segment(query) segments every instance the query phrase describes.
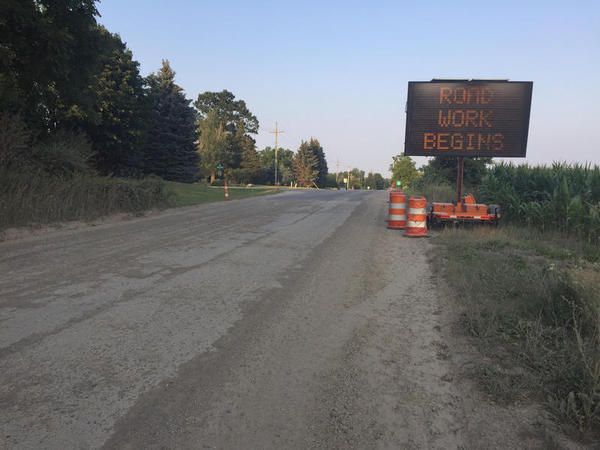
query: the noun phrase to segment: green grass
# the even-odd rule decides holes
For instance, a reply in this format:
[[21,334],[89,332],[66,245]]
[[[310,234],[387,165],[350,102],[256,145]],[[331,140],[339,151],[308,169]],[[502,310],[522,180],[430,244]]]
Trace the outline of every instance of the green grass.
[[[172,205],[177,207],[194,205],[209,202],[224,201],[224,188],[210,187],[196,183],[192,184],[186,183],[166,182],[166,187],[169,198]],[[277,191],[272,188],[241,188],[233,187],[228,190],[230,200],[240,199],[262,195],[276,193]]]
[[434,267],[443,275],[459,303],[461,311],[460,325],[472,337],[484,355],[507,354],[500,362],[482,359],[482,364],[471,375],[480,381],[483,389],[500,400],[509,402],[532,397],[544,400],[550,413],[564,424],[569,424],[578,432],[600,431],[600,264],[597,260],[598,247],[579,239],[565,237],[562,233],[541,233],[534,228],[514,227],[496,229],[487,227],[442,230],[432,241],[435,245]]

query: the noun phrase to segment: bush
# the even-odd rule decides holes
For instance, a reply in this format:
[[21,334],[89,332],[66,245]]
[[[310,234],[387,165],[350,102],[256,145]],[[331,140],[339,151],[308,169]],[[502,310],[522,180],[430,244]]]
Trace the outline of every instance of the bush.
[[50,175],[42,171],[16,172],[3,169],[0,173],[0,229],[17,226],[31,225],[73,220],[88,220],[118,212],[140,213],[155,206],[167,205],[168,201],[164,183],[161,179],[155,178],[132,180],[81,175],[76,175],[70,178],[63,178]]
[[93,155],[91,145],[85,135],[61,130],[34,140],[20,116],[0,112],[0,229],[15,226],[42,224],[67,220],[90,219],[117,212],[139,213],[154,206],[164,205],[168,203],[164,182],[157,178],[137,180],[100,177],[94,175],[89,163]]
[[16,170],[21,170],[31,165],[30,145],[32,137],[24,122],[20,116],[3,111],[0,115],[0,168]]
[[49,174],[55,176],[70,177],[78,173],[91,173],[90,162],[94,154],[92,150],[92,145],[84,134],[64,131],[58,131],[35,145],[31,154],[33,162]]

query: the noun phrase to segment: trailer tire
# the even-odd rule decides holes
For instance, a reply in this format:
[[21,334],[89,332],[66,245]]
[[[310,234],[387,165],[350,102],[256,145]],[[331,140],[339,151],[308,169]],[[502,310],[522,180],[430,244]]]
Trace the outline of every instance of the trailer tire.
[[490,204],[489,206],[488,204],[487,212],[488,214],[492,214],[499,215],[501,211],[500,206],[501,205],[494,204]]

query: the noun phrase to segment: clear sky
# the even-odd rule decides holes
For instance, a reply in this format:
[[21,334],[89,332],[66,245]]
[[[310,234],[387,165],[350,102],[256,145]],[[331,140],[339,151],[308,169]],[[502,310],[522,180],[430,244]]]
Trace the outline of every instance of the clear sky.
[[284,133],[279,135],[279,146],[296,150],[301,142],[315,136],[324,148],[330,172],[334,172],[339,159],[341,170],[350,166],[387,175],[392,156],[401,153],[404,147],[405,109],[408,81],[427,81],[433,78],[495,78],[534,82],[528,148],[526,161],[533,164],[557,161],[600,163],[600,1],[444,1],[319,1],[277,2],[265,1],[101,0],[99,22],[120,35],[140,63],[143,76],[159,69],[162,59],[168,59],[176,73],[176,81],[194,101],[199,93],[227,89],[243,100],[260,121],[257,148],[274,145],[273,133],[276,120]]

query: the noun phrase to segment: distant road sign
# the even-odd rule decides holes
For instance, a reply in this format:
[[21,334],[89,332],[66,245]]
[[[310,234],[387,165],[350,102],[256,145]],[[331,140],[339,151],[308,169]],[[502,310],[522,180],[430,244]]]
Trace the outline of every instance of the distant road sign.
[[408,91],[405,149],[405,156],[480,156],[503,157],[525,157],[527,142],[533,82],[484,81],[486,80],[458,81],[435,80],[430,82],[409,82]]

